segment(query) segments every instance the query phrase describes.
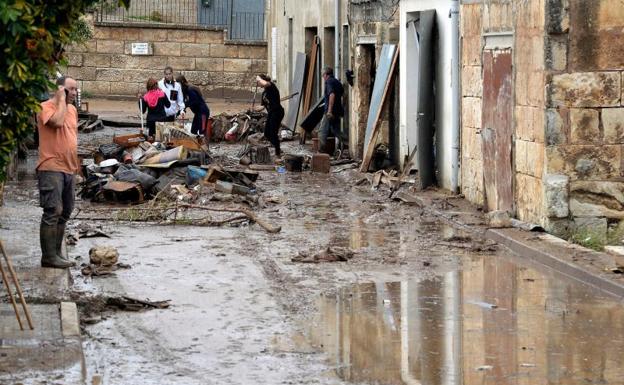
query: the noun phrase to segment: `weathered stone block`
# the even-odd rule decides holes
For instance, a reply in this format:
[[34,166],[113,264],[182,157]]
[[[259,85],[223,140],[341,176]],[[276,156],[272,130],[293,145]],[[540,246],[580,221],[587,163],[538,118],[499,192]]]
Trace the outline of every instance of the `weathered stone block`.
[[601,135],[599,125],[599,114],[598,110],[592,109],[577,109],[575,108],[570,110],[571,143],[577,144],[592,143],[601,143]]
[[170,30],[167,36],[167,41],[173,42],[188,43],[194,43],[196,40],[196,32],[199,31],[191,30],[187,30]]
[[141,83],[129,82],[120,81],[118,82],[110,82],[110,95],[122,95],[135,96],[138,92],[145,93],[145,84]]
[[546,55],[545,59],[546,63],[546,68],[553,71],[564,71],[567,66],[567,52],[568,54],[567,41],[566,36],[551,36],[546,38]]
[[200,86],[205,87],[213,87],[218,85],[220,86],[222,82],[221,81],[223,78],[223,72],[192,71],[185,71],[184,75],[190,83]]
[[519,139],[515,141],[515,159],[516,171],[522,173],[527,173],[528,166],[527,165],[527,159],[528,143],[527,141]]
[[529,72],[528,79],[528,97],[529,105],[539,107],[544,105],[545,95],[545,79],[544,72],[541,70],[537,71]]
[[83,64],[83,54],[79,53],[66,53],[65,56],[66,57],[68,66],[82,66]]
[[556,34],[567,33],[570,25],[568,0],[546,0],[546,31],[551,34]]
[[156,28],[142,28],[140,34],[139,39],[145,42],[166,42],[170,30],[166,29]]
[[162,78],[163,74],[162,69],[145,70],[134,69],[122,70],[123,80],[127,82],[144,83],[151,77],[152,77],[158,80]]
[[530,106],[529,99],[529,74],[527,71],[518,69],[516,72],[515,87],[515,92],[516,104],[522,106]]
[[254,59],[262,59],[267,60],[268,56],[268,50],[266,46],[239,46],[238,55],[239,58]]
[[111,55],[107,54],[100,54],[90,53],[84,55],[84,59],[83,66],[100,67],[109,67],[111,64]]
[[112,28],[110,35],[112,40],[127,41],[131,40],[136,41],[140,39],[142,35],[141,29],[128,27],[126,28]]
[[541,223],[543,218],[543,187],[542,180],[528,175],[516,173],[517,214],[519,219],[531,223]]
[[599,146],[589,145],[569,145],[565,146],[550,146],[546,148],[547,162],[547,173],[564,174],[570,176],[571,180],[584,179],[608,179],[620,177],[621,163],[621,145],[603,145]]
[[67,68],[65,75],[73,78],[77,80],[96,80],[96,67],[73,67],[71,66]]
[[83,92],[88,92],[95,95],[110,95],[110,82],[106,81],[83,81],[81,87]]
[[482,77],[482,68],[479,66],[463,66],[462,69],[462,92],[463,96],[482,97],[483,84]]
[[112,28],[108,27],[96,26],[93,29],[93,35],[94,39],[103,40],[110,40],[111,36]]
[[624,47],[621,43],[622,33],[622,26],[624,21],[623,4],[618,0],[603,0],[599,1],[574,1],[570,6],[571,25],[569,33],[570,46],[569,65],[571,70],[580,71],[619,69],[624,68]]
[[253,74],[262,73],[269,73],[268,66],[268,60],[252,59],[252,63],[251,65],[250,72],[255,73]]
[[170,66],[176,71],[195,70],[195,58],[189,57],[169,57],[167,62],[169,66]]
[[103,81],[119,81],[123,78],[122,71],[118,69],[97,69],[96,74],[96,80]]
[[461,32],[462,36],[480,36],[482,31],[482,27],[481,4],[462,4],[460,10],[462,17],[460,18],[461,24]]
[[86,53],[92,53],[97,51],[97,39],[93,39],[86,42],[87,43],[69,45],[66,49],[67,52]]
[[180,50],[181,56],[194,57],[210,57],[210,44],[185,43],[181,43]]
[[462,118],[466,125],[470,127],[477,128],[482,128],[482,99],[478,98],[470,97],[464,97],[462,104]]
[[475,36],[465,36],[462,41],[462,65],[467,66],[476,66],[480,65],[481,61],[482,47],[482,40],[481,36],[477,35]]
[[222,44],[224,41],[224,31],[220,30],[216,31],[196,31],[196,38],[195,42],[203,44]]
[[214,72],[223,71],[224,67],[224,59],[220,58],[196,58],[196,70],[201,70],[210,71]]
[[234,45],[212,44],[210,46],[210,57],[217,58],[238,58],[238,46]]
[[567,144],[567,133],[569,129],[568,117],[569,113],[567,109],[547,109],[546,114],[546,144],[550,146],[555,145]]
[[580,217],[602,217],[624,219],[624,182],[590,181],[577,181],[572,183],[570,188],[571,192],[570,208],[573,215]]
[[566,106],[571,107],[608,107],[619,106],[621,94],[621,77],[619,72],[587,72],[583,73],[575,73],[555,75],[553,76],[549,91],[549,105],[552,107]]
[[605,143],[613,144],[618,143],[624,143],[624,108],[606,108],[602,110],[602,120],[604,132],[604,139]]
[[154,55],[163,56],[180,56],[181,51],[181,47],[180,43],[172,42],[154,42],[153,48],[154,50]]
[[545,176],[544,181],[544,200],[546,216],[550,218],[566,218],[569,214],[569,195],[568,191],[569,187],[569,177],[565,175],[550,174]]
[[251,72],[251,59],[224,59],[223,63],[223,67],[226,72]]
[[527,150],[526,171],[528,174],[536,177],[541,178],[544,172],[544,144],[536,142],[527,142]]
[[547,232],[554,235],[564,239],[568,239],[573,231],[573,226],[574,224],[572,220],[565,218],[548,218],[544,220],[544,227]]
[[97,40],[97,53],[104,53],[119,54],[124,53],[124,42],[115,40]]
[[575,237],[581,237],[585,236],[589,237],[594,238],[594,240],[602,244],[605,244],[607,239],[607,228],[608,226],[606,218],[580,217],[578,218],[574,218],[574,229]]

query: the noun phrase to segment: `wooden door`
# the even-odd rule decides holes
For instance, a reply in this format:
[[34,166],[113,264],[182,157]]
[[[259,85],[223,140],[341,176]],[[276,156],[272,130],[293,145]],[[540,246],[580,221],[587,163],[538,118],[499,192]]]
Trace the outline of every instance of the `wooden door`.
[[512,165],[513,131],[512,56],[512,49],[497,49],[495,50],[485,50],[483,56],[483,94],[482,117],[482,140],[484,185],[487,211],[503,210],[513,214],[513,169]]

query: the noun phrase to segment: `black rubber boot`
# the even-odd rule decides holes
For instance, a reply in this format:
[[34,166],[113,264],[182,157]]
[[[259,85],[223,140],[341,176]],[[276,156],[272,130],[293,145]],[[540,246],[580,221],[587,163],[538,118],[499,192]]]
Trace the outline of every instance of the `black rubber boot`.
[[61,259],[68,262],[72,263],[72,266],[75,266],[75,263],[64,256],[63,251],[63,244],[65,241],[65,234],[66,224],[58,224],[57,226],[56,237],[56,255]]
[[57,240],[57,225],[50,226],[42,223],[40,226],[40,241],[42,253],[41,262],[41,267],[60,268],[68,268],[74,265],[74,263],[61,258],[56,254]]

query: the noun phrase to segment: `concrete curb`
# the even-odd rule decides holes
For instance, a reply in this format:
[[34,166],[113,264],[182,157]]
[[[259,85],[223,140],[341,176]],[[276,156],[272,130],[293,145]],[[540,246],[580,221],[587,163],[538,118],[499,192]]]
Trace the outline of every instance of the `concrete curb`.
[[[550,235],[541,235],[541,237],[547,237],[544,241],[550,243],[550,250],[547,250],[533,246],[525,239],[521,239],[532,233],[515,229],[516,233],[508,231],[510,229],[488,229],[485,234],[486,238],[490,239],[507,247],[515,253],[545,266],[553,269],[562,274],[582,283],[587,284],[619,298],[624,298],[624,284],[619,283],[607,277],[603,277],[599,273],[588,270],[581,266],[568,261],[558,256],[552,249],[554,247],[558,247],[561,253],[570,252],[578,248],[565,241]],[[602,256],[606,256],[606,254],[585,250],[588,252]],[[556,239],[548,242],[550,237]]]

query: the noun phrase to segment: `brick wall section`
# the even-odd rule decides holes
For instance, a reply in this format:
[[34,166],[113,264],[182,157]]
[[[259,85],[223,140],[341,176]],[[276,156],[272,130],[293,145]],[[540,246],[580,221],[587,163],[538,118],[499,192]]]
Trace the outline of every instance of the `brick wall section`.
[[481,63],[482,51],[482,21],[483,21],[481,4],[462,4],[461,9],[461,68],[462,90],[461,127],[461,178],[462,192],[469,201],[479,204],[484,204],[483,167],[482,148],[480,135],[482,110],[482,67]]
[[[259,73],[267,73],[267,44],[248,44],[225,41],[224,30],[146,28],[127,26],[116,27],[102,26],[94,26],[94,38],[84,46],[73,46],[68,49],[67,56],[69,63],[67,74],[78,79],[82,90],[95,95],[121,95],[132,96],[145,89],[145,82],[150,76],[159,79],[163,77],[163,68],[168,65],[173,67],[177,74],[183,74],[192,83],[200,87],[206,97],[222,97],[247,98],[252,94],[255,83],[254,78]],[[131,46],[132,42],[148,42],[153,44],[153,56],[131,56]]]
[[565,223],[569,230],[577,232],[591,232],[604,240],[608,237],[619,243],[624,235],[624,168],[623,164],[624,122],[624,47],[621,43],[624,33],[624,10],[620,0],[604,0],[597,2],[581,0],[547,0],[548,18],[546,40],[546,49],[548,77],[546,143],[547,173],[568,176],[569,214],[556,220],[551,216],[550,220]]

